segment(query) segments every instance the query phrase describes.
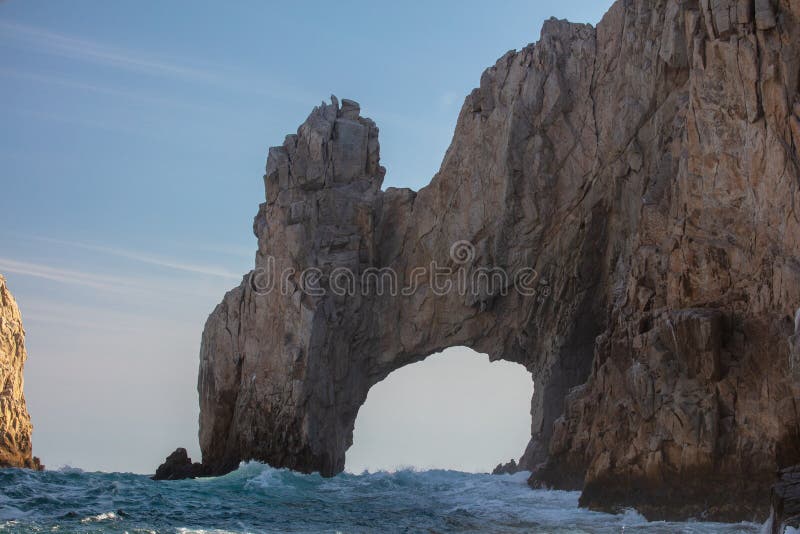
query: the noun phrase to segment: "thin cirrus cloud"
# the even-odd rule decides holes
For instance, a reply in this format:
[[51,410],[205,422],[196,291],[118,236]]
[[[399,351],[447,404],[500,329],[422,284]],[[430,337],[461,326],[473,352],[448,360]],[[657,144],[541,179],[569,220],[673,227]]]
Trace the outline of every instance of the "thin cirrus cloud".
[[138,251],[104,246],[95,244],[41,237],[36,237],[37,240],[63,246],[93,251],[135,261],[137,262],[177,271],[238,281],[242,279],[242,274],[227,270],[221,267],[183,262],[179,260],[164,258]]
[[307,103],[312,97],[303,91],[285,84],[263,79],[248,79],[219,65],[187,66],[191,61],[176,62],[141,53],[141,52],[105,44],[19,23],[0,20],[0,42],[11,46],[77,61],[82,61],[105,67],[158,77],[166,77],[190,83],[198,83],[215,86],[220,89],[248,93],[301,103]]
[[215,75],[207,70],[189,67],[148,57],[125,50],[62,34],[22,24],[0,21],[0,29],[5,40],[46,53],[64,57],[147,74],[209,81],[214,79]]
[[0,273],[11,273],[22,276],[45,280],[66,285],[86,287],[98,291],[117,294],[134,295],[149,295],[153,297],[160,297],[167,293],[207,298],[216,298],[219,292],[205,285],[192,285],[185,283],[177,284],[173,281],[151,278],[127,276],[119,276],[101,273],[64,268],[45,263],[37,263],[0,257]]
[[128,278],[100,274],[61,268],[45,264],[20,261],[0,257],[0,272],[17,274],[65,284],[82,286],[98,290],[113,292],[125,292],[133,290],[147,290],[148,286],[137,283]]

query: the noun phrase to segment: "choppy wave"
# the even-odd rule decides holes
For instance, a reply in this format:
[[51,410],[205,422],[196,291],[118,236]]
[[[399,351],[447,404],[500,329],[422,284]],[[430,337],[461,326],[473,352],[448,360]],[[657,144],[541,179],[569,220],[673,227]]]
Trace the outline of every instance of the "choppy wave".
[[209,534],[280,532],[324,532],[337,533],[386,532],[609,533],[631,532],[664,533],[759,533],[761,526],[752,524],[729,525],[706,523],[650,523],[633,511],[615,515],[592,512],[577,508],[579,493],[530,489],[526,484],[526,474],[495,476],[435,470],[345,474],[327,480],[317,475],[302,475],[249,462],[227,476],[205,479],[156,483],[141,475],[113,473],[89,473],[72,469],[39,473],[21,470],[0,470],[0,533],[46,532],[73,533],[117,532],[142,533]]

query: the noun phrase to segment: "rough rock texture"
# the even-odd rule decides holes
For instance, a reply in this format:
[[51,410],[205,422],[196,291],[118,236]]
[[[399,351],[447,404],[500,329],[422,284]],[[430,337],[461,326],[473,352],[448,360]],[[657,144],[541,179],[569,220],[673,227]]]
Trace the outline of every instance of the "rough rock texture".
[[508,463],[504,464],[498,464],[494,469],[491,474],[495,475],[514,474],[520,471],[520,467],[514,459],[511,459]]
[[32,427],[23,392],[23,368],[27,356],[24,343],[25,334],[17,304],[7,287],[5,278],[0,274],[0,388],[0,461],[0,467],[17,467],[42,469],[39,459],[32,456],[32,448],[31,439]]
[[[774,470],[800,462],[800,393],[792,318],[800,303],[800,96],[800,3],[787,0],[619,0],[596,28],[552,20],[544,25],[539,43],[501,57],[464,101],[451,146],[431,184],[419,191],[380,188],[385,171],[379,164],[378,130],[353,101],[323,103],[283,145],[270,149],[265,177],[266,195],[253,224],[259,245],[255,269],[210,315],[203,336],[199,377],[201,445],[205,467],[219,474],[248,459],[331,476],[342,471],[357,413],[371,387],[396,369],[454,345],[523,364],[534,376],[532,439],[519,464],[535,471],[533,484],[584,489],[582,505],[604,510],[634,505],[649,517],[765,518]],[[517,291],[509,280],[477,291],[437,291],[428,282],[408,292],[380,291],[376,279],[392,268],[404,289],[432,262],[473,274],[486,267],[514,274],[535,268],[534,291]],[[340,293],[342,268],[360,274],[384,268],[364,286]],[[301,271],[316,268],[316,283],[302,284]],[[469,241],[474,247],[450,253],[458,241]]]
[[165,462],[159,466],[155,474],[151,478],[154,480],[175,480],[200,477],[205,475],[206,471],[202,464],[197,462],[193,463],[185,448],[178,448],[166,458]]
[[771,496],[772,506],[771,527],[771,534],[782,534],[787,527],[791,527],[795,529],[800,529],[800,465],[783,470],[779,475],[780,477],[778,482],[772,489]]

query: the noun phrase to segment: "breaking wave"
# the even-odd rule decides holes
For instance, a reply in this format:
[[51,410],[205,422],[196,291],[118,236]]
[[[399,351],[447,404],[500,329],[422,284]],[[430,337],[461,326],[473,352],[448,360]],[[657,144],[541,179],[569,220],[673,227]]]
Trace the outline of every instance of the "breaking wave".
[[618,533],[622,532],[673,533],[759,533],[761,526],[753,524],[728,525],[696,522],[679,523],[649,522],[633,511],[617,515],[592,512],[577,508],[579,493],[530,489],[526,484],[527,473],[499,476],[438,470],[343,474],[327,480],[317,475],[303,475],[248,462],[231,474],[215,478],[157,483],[142,475],[114,473],[89,473],[74,469],[40,472],[11,469],[0,471],[0,533],[46,532],[85,533],[106,532],[204,534],[282,532],[377,532]]

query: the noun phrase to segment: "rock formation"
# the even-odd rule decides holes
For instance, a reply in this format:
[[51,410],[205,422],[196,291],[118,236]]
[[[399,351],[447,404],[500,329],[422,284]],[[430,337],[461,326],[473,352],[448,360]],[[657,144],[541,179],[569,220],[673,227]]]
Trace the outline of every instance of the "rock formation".
[[496,466],[492,472],[493,475],[514,474],[520,472],[520,467],[514,459],[511,459],[508,463],[504,464],[501,463]]
[[42,469],[39,459],[32,456],[32,448],[31,439],[32,427],[23,392],[23,368],[27,356],[24,343],[24,331],[19,310],[15,301],[7,287],[5,278],[0,274],[0,384],[1,388],[0,393],[0,467],[20,467],[36,469]]
[[791,527],[795,529],[800,529],[800,465],[784,469],[780,474],[779,481],[772,489],[771,497],[772,503],[772,510],[770,534],[783,534],[787,527]]
[[[322,103],[293,136],[269,151],[265,177],[266,197],[253,223],[258,242],[255,270],[215,308],[203,333],[198,387],[203,465],[212,473],[224,473],[247,459],[330,476],[342,471],[358,411],[371,387],[393,371],[450,346],[466,346],[491,357],[522,363],[534,376],[532,439],[519,464],[534,471],[532,484],[583,489],[582,505],[607,510],[634,505],[651,518],[750,519],[766,515],[774,470],[800,462],[800,386],[791,341],[794,314],[800,303],[800,3],[790,0],[618,0],[597,27],[552,20],[545,23],[539,43],[506,54],[484,73],[461,109],[452,143],[430,185],[417,192],[391,188],[383,192],[377,128],[352,101]],[[464,279],[484,281],[462,291]]]
[[176,480],[201,477],[205,475],[206,471],[202,464],[197,462],[192,462],[185,448],[178,448],[166,458],[165,462],[159,466],[155,473],[151,478],[154,480]]

